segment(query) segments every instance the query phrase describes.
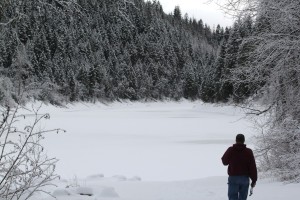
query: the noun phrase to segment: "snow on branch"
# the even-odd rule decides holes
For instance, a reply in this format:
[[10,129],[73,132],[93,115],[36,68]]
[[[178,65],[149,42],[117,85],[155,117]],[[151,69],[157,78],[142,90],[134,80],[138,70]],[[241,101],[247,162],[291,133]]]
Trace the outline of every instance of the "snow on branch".
[[45,138],[44,135],[50,132],[59,132],[64,130],[58,129],[44,130],[40,129],[41,122],[50,118],[49,114],[39,114],[40,106],[36,108],[32,107],[34,109],[26,109],[27,114],[18,114],[26,111],[19,104],[14,107],[3,107],[0,122],[0,163],[1,167],[0,174],[0,199],[27,199],[33,195],[37,191],[49,194],[44,188],[46,186],[52,185],[52,181],[58,177],[55,173],[55,166],[58,160],[55,158],[49,158],[44,152],[44,148],[41,142]]
[[258,5],[258,0],[229,0],[221,1],[221,2],[218,0],[209,0],[212,2],[214,1],[220,8],[222,10],[228,15],[239,18],[239,17],[246,16],[255,16],[256,14],[257,9]]

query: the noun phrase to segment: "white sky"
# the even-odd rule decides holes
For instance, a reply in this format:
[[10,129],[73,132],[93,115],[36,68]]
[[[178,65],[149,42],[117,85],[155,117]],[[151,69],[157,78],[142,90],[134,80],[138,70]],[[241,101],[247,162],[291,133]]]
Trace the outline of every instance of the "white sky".
[[174,11],[175,6],[180,6],[182,14],[183,17],[185,13],[188,13],[189,17],[193,17],[198,20],[201,19],[212,28],[219,24],[224,27],[226,26],[230,26],[234,23],[233,22],[232,18],[224,13],[216,3],[216,1],[220,3],[225,0],[216,0],[213,2],[210,2],[210,0],[159,0],[159,1],[163,7],[164,12],[169,13]]

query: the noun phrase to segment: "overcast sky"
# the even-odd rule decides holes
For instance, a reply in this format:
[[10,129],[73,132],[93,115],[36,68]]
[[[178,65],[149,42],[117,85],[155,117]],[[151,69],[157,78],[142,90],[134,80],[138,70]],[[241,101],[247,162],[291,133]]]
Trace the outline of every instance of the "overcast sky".
[[[226,26],[230,26],[233,24],[233,20],[230,16],[226,16],[224,13],[220,8],[215,2],[207,3],[210,1],[208,0],[159,0],[159,1],[163,7],[163,10],[167,13],[173,12],[175,7],[176,6],[180,6],[182,14],[183,17],[185,13],[188,13],[189,17],[193,17],[197,19],[197,20],[202,19],[204,23],[208,24],[212,29],[214,27],[218,24],[225,27]],[[220,2],[224,0],[218,0]]]

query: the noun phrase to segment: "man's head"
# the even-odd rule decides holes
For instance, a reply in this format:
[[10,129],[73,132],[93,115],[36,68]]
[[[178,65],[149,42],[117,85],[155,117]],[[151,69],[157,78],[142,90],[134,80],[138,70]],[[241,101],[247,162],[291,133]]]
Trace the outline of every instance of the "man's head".
[[236,139],[236,143],[239,143],[244,144],[245,140],[245,136],[242,134],[237,134]]

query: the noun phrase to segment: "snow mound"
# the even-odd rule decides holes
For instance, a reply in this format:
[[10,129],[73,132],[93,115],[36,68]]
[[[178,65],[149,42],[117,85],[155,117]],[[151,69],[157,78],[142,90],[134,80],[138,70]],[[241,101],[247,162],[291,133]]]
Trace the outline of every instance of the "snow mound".
[[121,175],[116,175],[112,177],[113,180],[118,181],[126,181],[127,179],[125,176]]
[[89,187],[78,187],[76,191],[76,193],[81,195],[92,196],[93,194],[93,189]]
[[52,195],[55,197],[64,196],[70,196],[71,195],[67,190],[63,189],[58,189],[54,191],[53,191]]
[[113,187],[103,187],[99,194],[98,194],[96,199],[99,198],[119,198],[119,195],[118,194]]
[[128,179],[128,181],[141,181],[142,180],[141,177],[137,176],[135,176],[133,177]]
[[88,176],[87,179],[90,180],[96,179],[100,179],[104,178],[104,175],[102,174],[96,174],[94,175]]

